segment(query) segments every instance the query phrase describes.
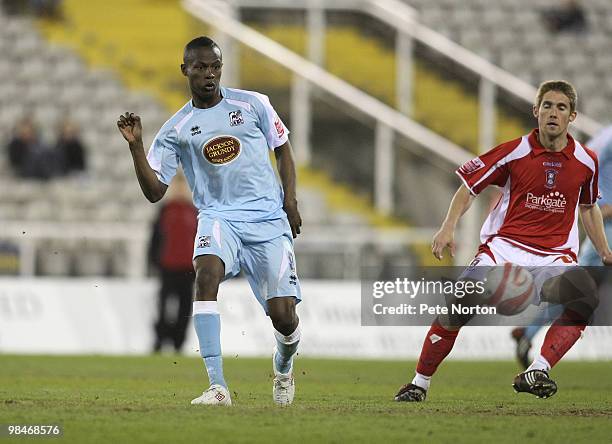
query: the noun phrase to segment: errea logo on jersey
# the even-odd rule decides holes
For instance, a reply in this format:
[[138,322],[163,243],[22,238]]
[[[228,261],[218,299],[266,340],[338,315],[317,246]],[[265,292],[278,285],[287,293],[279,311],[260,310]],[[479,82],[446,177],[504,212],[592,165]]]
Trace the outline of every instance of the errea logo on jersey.
[[535,195],[529,192],[527,195],[525,204],[526,208],[556,213],[564,213],[566,206],[566,200],[563,194],[556,192],[552,192],[538,196]]

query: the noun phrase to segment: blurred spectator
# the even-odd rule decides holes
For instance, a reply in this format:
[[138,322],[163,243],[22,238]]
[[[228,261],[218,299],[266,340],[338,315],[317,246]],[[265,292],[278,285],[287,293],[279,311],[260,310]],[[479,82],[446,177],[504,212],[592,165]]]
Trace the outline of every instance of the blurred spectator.
[[196,235],[197,227],[197,211],[192,202],[190,192],[183,174],[178,174],[172,182],[154,225],[152,236],[149,248],[149,257],[152,264],[158,269],[161,283],[158,299],[158,319],[155,325],[156,340],[154,346],[154,351],[159,353],[165,341],[171,341],[176,352],[180,352],[185,339],[186,332],[191,312],[193,288],[195,273],[193,268],[192,259],[194,245],[193,241]]
[[11,15],[25,14],[30,13],[40,17],[55,19],[58,19],[62,17],[61,8],[62,0],[2,0],[2,8],[6,14]]
[[41,139],[38,131],[31,117],[27,116],[17,123],[13,138],[8,144],[7,149],[8,149],[9,163],[15,175],[24,178],[32,178],[44,180],[49,179],[58,173],[58,159],[52,148],[45,144]]
[[2,7],[5,14],[10,15],[14,15],[26,13],[28,5],[26,1],[20,0],[2,0]]
[[56,145],[56,154],[58,158],[60,173],[64,175],[68,175],[76,173],[83,173],[86,169],[85,148],[80,138],[77,126],[71,121],[66,119],[61,124]]
[[32,121],[28,118],[25,118],[16,124],[13,137],[7,146],[8,157],[9,163],[14,173],[15,174],[21,176],[27,159],[31,144],[36,143],[37,139],[36,130]]
[[578,33],[587,31],[588,27],[585,11],[579,1],[580,0],[565,0],[560,6],[542,11],[542,16],[544,23],[549,30],[550,31],[555,33],[568,32],[574,32]]
[[40,17],[51,18],[61,18],[61,0],[29,0],[29,4],[31,12],[36,15]]

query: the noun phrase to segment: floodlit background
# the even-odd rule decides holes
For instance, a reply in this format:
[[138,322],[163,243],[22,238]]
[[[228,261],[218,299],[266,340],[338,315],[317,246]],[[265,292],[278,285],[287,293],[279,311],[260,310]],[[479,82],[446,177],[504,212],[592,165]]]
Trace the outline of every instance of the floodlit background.
[[[33,353],[148,353],[152,347],[158,280],[146,257],[153,221],[161,204],[151,205],[141,194],[125,142],[115,127],[118,115],[128,110],[142,115],[147,147],[160,126],[189,99],[186,83],[179,70],[184,44],[197,35],[212,35],[224,51],[223,85],[265,92],[289,129],[299,165],[298,197],[304,225],[295,247],[305,300],[299,309],[305,334],[302,353],[314,356],[412,358],[420,351],[423,328],[360,327],[360,276],[363,267],[375,267],[383,277],[391,265],[432,265],[429,243],[459,182],[453,172],[459,164],[502,141],[523,135],[535,125],[530,109],[538,83],[555,77],[573,81],[579,93],[579,117],[571,132],[584,142],[612,119],[612,65],[612,4],[606,0],[580,1],[584,20],[564,13],[565,3],[545,0],[339,0],[331,2],[299,0],[237,0],[222,2],[199,0],[3,0],[0,21],[0,274],[0,352]],[[273,342],[268,322],[250,294],[246,281],[239,279],[223,285],[220,291],[224,352],[268,356]],[[453,353],[455,357],[512,358],[513,343],[506,329],[471,330]],[[465,217],[457,237],[460,248],[455,264],[463,265],[473,256],[489,199],[485,194]],[[611,350],[596,346],[595,335],[610,339],[611,329],[603,327],[590,331],[569,356],[610,359]],[[17,133],[31,142],[33,155],[27,158],[11,141]],[[191,327],[184,353],[195,354],[196,342]]]

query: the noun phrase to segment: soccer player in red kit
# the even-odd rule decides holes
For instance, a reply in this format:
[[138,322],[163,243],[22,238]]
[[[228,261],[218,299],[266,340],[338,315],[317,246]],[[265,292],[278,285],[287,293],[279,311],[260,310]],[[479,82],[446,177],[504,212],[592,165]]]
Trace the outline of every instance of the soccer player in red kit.
[[[573,86],[566,81],[546,81],[539,86],[533,111],[539,127],[523,137],[502,144],[461,166],[457,172],[463,183],[453,197],[445,220],[433,239],[432,254],[440,260],[446,247],[454,255],[454,230],[461,216],[467,211],[476,195],[489,185],[502,187],[502,196],[481,229],[481,243],[477,255],[463,276],[477,279],[487,267],[510,262],[535,269],[534,276],[537,291],[535,304],[541,301],[564,304],[564,311],[548,330],[540,353],[526,371],[516,376],[513,384],[515,391],[531,393],[540,398],[551,397],[557,390],[557,385],[547,374],[579,338],[597,304],[596,286],[585,270],[575,267],[579,244],[577,218],[580,213],[585,230],[605,265],[612,265],[612,254],[605,235],[601,212],[596,202],[598,195],[598,163],[595,153],[577,142],[568,132],[568,125],[575,120],[577,95]],[[412,382],[403,386],[395,397],[396,401],[418,402],[425,400],[431,377],[452,348],[461,326],[470,318],[451,323],[447,317],[438,317],[432,325],[425,339]]]

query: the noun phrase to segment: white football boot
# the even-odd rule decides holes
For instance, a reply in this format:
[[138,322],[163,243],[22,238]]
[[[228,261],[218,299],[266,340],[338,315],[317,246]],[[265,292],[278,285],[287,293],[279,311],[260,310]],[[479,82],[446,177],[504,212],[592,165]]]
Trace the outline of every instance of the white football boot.
[[232,404],[230,394],[227,388],[221,385],[217,384],[212,384],[207,390],[202,393],[202,395],[192,400],[191,403],[193,405],[202,405],[225,406],[231,406]]
[[275,361],[274,357],[276,353],[276,348],[273,354],[273,368],[275,376],[273,382],[273,401],[280,406],[288,406],[292,404],[295,393],[295,385],[293,375],[293,359],[289,370],[288,373],[284,374],[278,372],[275,365]]

